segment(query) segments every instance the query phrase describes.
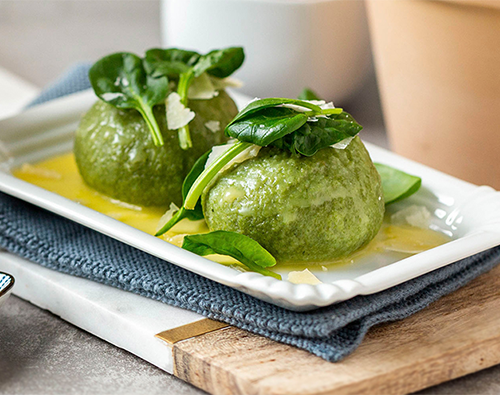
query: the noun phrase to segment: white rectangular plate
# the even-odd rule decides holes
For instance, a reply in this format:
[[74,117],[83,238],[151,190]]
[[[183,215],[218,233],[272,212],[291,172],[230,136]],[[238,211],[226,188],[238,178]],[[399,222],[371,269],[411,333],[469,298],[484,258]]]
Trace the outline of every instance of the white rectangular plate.
[[[394,154],[370,144],[366,145],[374,161],[386,164],[422,177],[423,185],[420,191],[399,205],[417,204],[426,206],[433,215],[431,226],[453,236],[452,242],[401,260],[393,253],[377,254],[351,265],[339,266],[338,270],[320,271],[314,274],[323,282],[317,285],[295,284],[250,272],[244,273],[198,256],[70,200],[14,177],[10,174],[9,169],[26,162],[34,162],[56,154],[67,152],[72,148],[73,135],[80,117],[96,99],[92,92],[86,91],[50,102],[0,122],[1,151],[4,171],[0,173],[0,190],[75,221],[181,267],[271,303],[290,309],[304,311],[348,299],[357,295],[376,293],[471,255],[500,244],[500,194],[491,188],[475,186]],[[235,99],[241,107],[249,98],[234,94]],[[286,280],[288,272],[283,269],[280,273]]]

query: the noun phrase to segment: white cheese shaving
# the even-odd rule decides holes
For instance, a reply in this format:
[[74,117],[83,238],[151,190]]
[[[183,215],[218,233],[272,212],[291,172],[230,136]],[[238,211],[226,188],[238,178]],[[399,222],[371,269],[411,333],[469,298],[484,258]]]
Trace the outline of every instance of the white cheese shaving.
[[308,284],[312,285],[321,284],[322,282],[312,273],[307,269],[306,269],[302,271],[293,271],[288,274],[288,281],[295,284]]
[[424,229],[428,229],[430,225],[431,218],[431,214],[425,206],[411,205],[391,215],[391,223],[397,225],[408,225]]
[[211,121],[207,121],[204,125],[212,132],[215,133],[219,131],[220,131],[220,121],[213,120],[209,120]]
[[49,179],[53,179],[58,180],[62,179],[62,175],[59,172],[42,167],[34,166],[28,163],[23,163],[20,170],[25,173],[43,178]]
[[195,117],[195,113],[188,108],[183,105],[180,98],[179,93],[173,92],[166,98],[166,111],[167,123],[168,129],[172,130],[176,130],[186,125]]
[[169,221],[171,220],[173,216],[179,209],[173,202],[170,205],[170,207],[160,219],[157,226],[156,231],[157,232]]
[[[249,159],[256,157],[262,147],[257,145],[252,145],[243,151],[238,155],[234,158],[220,170],[220,174],[221,173],[236,164],[241,163]],[[216,146],[213,147],[205,165],[205,168],[207,168],[216,160],[221,156],[234,145],[237,141],[231,141],[224,145]]]
[[240,88],[244,86],[244,84],[241,80],[231,77],[227,77],[222,79],[214,77],[211,77],[213,85],[214,85],[215,89],[220,90],[228,88]]
[[207,73],[203,73],[198,77],[195,78],[192,83],[189,87],[188,92],[188,99],[205,100],[211,99],[219,94],[216,89],[211,79]]
[[335,144],[331,145],[332,148],[339,149],[345,149],[351,142],[354,138],[356,136],[351,136],[338,142]]

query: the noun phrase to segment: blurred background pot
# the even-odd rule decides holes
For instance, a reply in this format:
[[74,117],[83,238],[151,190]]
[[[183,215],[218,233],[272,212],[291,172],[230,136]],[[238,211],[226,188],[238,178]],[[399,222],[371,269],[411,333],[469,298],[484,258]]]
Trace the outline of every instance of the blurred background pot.
[[163,46],[176,46],[206,52],[214,48],[230,46],[244,46],[247,56],[244,66],[235,76],[245,82],[243,92],[260,97],[277,96],[296,97],[305,86],[313,88],[323,97],[340,102],[352,95],[362,84],[371,66],[368,30],[363,2],[350,0],[162,0],[162,24]]
[[392,149],[400,154],[477,184],[488,184],[500,190],[500,43],[500,1],[433,1],[411,0],[369,0],[367,4],[375,61],[385,120]]

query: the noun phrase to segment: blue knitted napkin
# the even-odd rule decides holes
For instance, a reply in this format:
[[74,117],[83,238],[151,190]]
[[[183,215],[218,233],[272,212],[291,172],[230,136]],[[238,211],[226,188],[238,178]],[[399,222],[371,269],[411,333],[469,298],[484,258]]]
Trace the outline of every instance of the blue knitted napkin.
[[[294,312],[269,304],[168,263],[64,218],[7,195],[0,193],[0,246],[16,254],[49,268],[96,281],[190,310],[281,342],[305,349],[329,361],[338,361],[356,349],[370,327],[376,324],[404,318],[424,308],[432,302],[464,285],[479,275],[493,268],[500,261],[500,246],[467,258],[397,286],[373,295],[361,296],[327,307],[308,312]],[[90,87],[86,75],[89,66],[81,65],[66,74],[64,78],[44,91],[36,103]]]

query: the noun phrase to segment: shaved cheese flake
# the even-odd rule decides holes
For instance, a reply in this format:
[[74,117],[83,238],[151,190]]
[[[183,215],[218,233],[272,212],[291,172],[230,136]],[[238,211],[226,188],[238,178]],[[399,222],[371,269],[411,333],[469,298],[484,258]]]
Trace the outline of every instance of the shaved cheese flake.
[[307,269],[306,269],[302,271],[293,271],[288,274],[288,281],[295,284],[306,284],[315,285],[323,283],[312,273]]
[[188,90],[188,98],[198,100],[207,100],[212,98],[218,95],[218,92],[215,87],[207,73],[204,73],[194,79]]
[[424,206],[415,205],[411,205],[391,215],[391,223],[397,225],[408,225],[424,229],[428,229],[430,225],[431,218],[431,214],[428,209]]
[[173,202],[170,205],[170,207],[160,219],[157,226],[156,232],[157,232],[166,224],[171,220],[173,216],[179,209]]
[[43,178],[59,180],[62,179],[62,175],[56,171],[41,167],[42,166],[34,166],[28,163],[23,163],[20,170],[25,173]]
[[183,105],[180,97],[178,93],[173,92],[166,98],[166,113],[168,129],[172,130],[176,130],[186,125],[195,117],[195,113],[188,108]]
[[[252,145],[243,151],[238,155],[234,158],[220,170],[220,174],[234,165],[256,157],[262,147],[257,145]],[[238,141],[234,140],[227,143],[228,144],[213,147],[205,165],[205,169],[207,168],[228,150]]]
[[244,84],[241,80],[231,77],[227,77],[222,79],[214,77],[211,77],[213,85],[214,85],[215,89],[220,90],[228,88],[240,88],[244,86]]
[[185,236],[189,235],[187,234],[182,234],[168,235],[168,233],[165,234],[160,237],[171,244],[175,245],[179,247],[182,247],[184,240]]
[[345,149],[351,142],[354,138],[356,136],[351,136],[353,137],[349,137],[340,141],[335,144],[331,145],[332,148],[339,149]]
[[219,131],[220,131],[220,121],[212,120],[205,122],[205,126],[212,132],[215,133]]

